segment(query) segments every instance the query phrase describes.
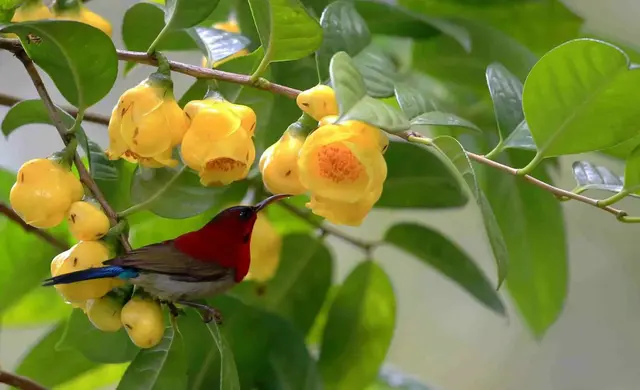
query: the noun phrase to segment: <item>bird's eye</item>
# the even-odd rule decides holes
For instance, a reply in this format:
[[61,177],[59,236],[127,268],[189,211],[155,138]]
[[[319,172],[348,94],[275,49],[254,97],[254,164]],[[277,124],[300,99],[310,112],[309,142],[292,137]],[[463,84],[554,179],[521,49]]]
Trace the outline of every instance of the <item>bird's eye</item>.
[[239,217],[242,219],[249,219],[251,215],[251,210],[246,209],[242,209],[239,214]]

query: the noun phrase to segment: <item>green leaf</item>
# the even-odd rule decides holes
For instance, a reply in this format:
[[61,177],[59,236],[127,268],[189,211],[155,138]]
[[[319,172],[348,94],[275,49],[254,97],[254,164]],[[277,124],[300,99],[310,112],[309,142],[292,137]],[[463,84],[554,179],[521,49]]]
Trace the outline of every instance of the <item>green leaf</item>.
[[[509,255],[509,273],[507,277],[507,287],[521,314],[528,326],[536,336],[541,337],[549,326],[555,322],[562,310],[566,299],[568,276],[567,252],[563,214],[560,204],[553,195],[518,178],[493,170],[487,170],[483,176],[486,181],[484,188],[504,237]],[[530,160],[532,153],[513,149],[501,154],[497,161],[510,166],[518,166]],[[542,165],[532,171],[532,175],[547,183],[553,183]]]
[[72,311],[72,307],[63,300],[58,294],[55,289],[40,288],[36,287],[2,313],[2,326],[6,328],[15,328],[31,326],[37,326],[62,320],[68,318]]
[[441,34],[448,35],[460,44],[467,51],[471,51],[471,40],[469,32],[463,27],[449,21],[442,19],[430,17],[411,12],[403,7],[393,4],[376,0],[356,0],[355,3],[357,10],[369,26],[373,33],[420,39],[428,39]]
[[493,210],[481,188],[476,177],[473,167],[464,149],[455,138],[447,136],[441,136],[434,139],[433,142],[442,153],[449,158],[465,181],[469,190],[473,195],[479,207],[483,220],[485,229],[495,260],[498,273],[498,289],[507,276],[509,259],[505,241],[501,230],[498,224]]
[[148,209],[157,215],[166,218],[178,219],[192,217],[205,211],[218,202],[223,203],[241,200],[248,188],[248,181],[240,181],[224,187],[205,187],[200,184],[198,175],[182,164],[174,168],[167,167],[161,168],[152,168],[138,167],[135,172],[131,184],[131,196],[134,203],[147,202],[152,199]]
[[[271,205],[263,211],[267,215],[275,230],[282,236],[295,233],[312,233],[316,228],[306,220],[303,219],[295,215],[286,208],[282,206],[280,202]],[[305,204],[309,202],[310,198],[308,195],[303,194],[288,198],[286,202],[290,205],[304,210]],[[317,223],[321,222],[323,218],[314,214],[309,211],[308,216],[313,222]]]
[[625,162],[624,181],[623,189],[627,192],[632,192],[636,194],[640,195],[640,146],[634,149],[627,158]]
[[165,21],[167,28],[175,30],[180,29],[184,29],[192,27],[205,20],[214,10],[218,4],[220,0],[166,0],[165,5]]
[[331,253],[327,247],[322,241],[302,234],[284,236],[281,252],[280,262],[276,274],[268,281],[264,295],[264,304],[267,308],[291,321],[305,334],[309,331],[322,306],[332,281],[333,266]]
[[375,207],[380,208],[440,208],[461,207],[467,203],[468,198],[463,191],[461,181],[457,179],[455,171],[432,149],[409,143],[392,141],[384,156],[387,163],[388,171],[383,192]]
[[368,47],[358,53],[353,59],[354,64],[362,76],[366,89],[368,95],[377,98],[382,98],[392,96],[394,92],[394,83],[398,69],[394,60],[390,55],[381,48],[370,44]]
[[316,54],[318,73],[321,82],[329,78],[329,65],[334,54],[338,52],[343,51],[352,56],[357,54],[370,44],[371,40],[371,35],[368,27],[366,23],[358,13],[351,1],[338,0],[331,3],[324,9],[320,19],[320,25],[322,26],[323,36],[322,43]]
[[487,82],[493,103],[495,115],[501,140],[506,139],[524,119],[524,115],[522,107],[522,101],[523,85],[519,79],[500,63],[492,63],[487,67],[486,74]]
[[85,313],[78,309],[74,309],[66,325],[65,332],[56,346],[56,350],[75,349],[91,361],[99,363],[119,363],[131,361],[140,350],[131,341],[123,328],[116,332],[104,332],[99,330],[90,322]]
[[507,137],[503,144],[503,148],[508,149],[506,148],[522,149],[526,150],[537,151],[536,146],[528,126],[526,120],[521,121],[513,132]]
[[164,336],[161,342],[154,347],[147,349],[141,349],[124,374],[117,387],[118,390],[131,390],[169,389],[174,390],[187,389],[187,365],[183,339],[179,331],[168,325],[165,330]]
[[538,156],[549,157],[586,152],[611,147],[636,135],[640,129],[640,118],[634,102],[640,99],[640,90],[634,87],[640,80],[640,71],[630,68],[630,62],[626,54],[616,47],[607,43],[590,39],[577,39],[560,45],[544,55],[531,71],[525,83],[523,98],[523,106],[527,122],[538,149]]
[[246,48],[250,43],[249,39],[241,35],[211,28],[200,27],[196,27],[188,31],[205,54],[209,64],[213,64],[238,52]]
[[182,109],[188,103],[193,100],[202,100],[206,94],[208,89],[207,80],[203,79],[196,79],[195,81],[189,88],[182,96],[178,102],[179,105]]
[[481,132],[481,129],[471,122],[454,114],[435,111],[427,112],[416,117],[411,120],[411,128],[418,128],[421,126],[442,126],[458,128],[469,130],[476,132]]
[[82,354],[75,350],[65,350],[59,351],[55,350],[55,345],[63,334],[66,326],[66,321],[61,321],[50,329],[29,351],[21,361],[15,371],[19,375],[25,376],[43,386],[50,387],[56,387],[99,367],[99,365],[86,359]]
[[483,273],[462,249],[438,232],[429,228],[413,223],[398,223],[387,230],[384,240],[388,243],[414,256],[420,260],[433,267],[447,277],[458,284],[481,303],[498,314],[505,315],[505,308],[498,294],[493,288]]
[[402,112],[383,102],[366,95],[366,89],[362,76],[358,71],[349,55],[343,51],[335,54],[331,61],[330,68],[331,82],[336,94],[340,116],[337,123],[349,120],[360,120],[391,133],[407,130],[411,125]]
[[408,118],[414,118],[426,112],[447,110],[453,108],[455,97],[444,83],[428,75],[414,71],[406,75],[402,78],[396,81],[394,89],[395,96],[402,110]]
[[[583,192],[587,190],[602,190],[617,193],[623,190],[624,185],[623,178],[618,175],[606,167],[596,165],[586,161],[577,161],[572,164],[572,170],[574,178],[578,184],[576,190]],[[635,194],[631,194],[631,196],[636,196]]]
[[374,381],[385,358],[393,336],[396,323],[396,300],[394,290],[390,280],[385,271],[372,261],[368,260],[361,263],[347,276],[332,303],[324,330],[318,365],[327,389],[361,389]]
[[[65,99],[73,105],[79,108],[86,108],[93,105],[102,99],[111,89],[117,77],[118,59],[114,45],[110,38],[100,30],[89,25],[75,21],[57,20],[44,20],[18,23],[3,27],[0,31],[5,32],[11,32],[17,34],[30,58],[49,75]],[[31,34],[38,37],[42,40],[36,44],[30,42]]]
[[320,45],[322,41],[322,29],[316,20],[310,16],[299,0],[272,0],[268,1],[258,0],[249,0],[254,21],[259,34],[260,40],[265,51],[264,63],[295,60],[312,54]]

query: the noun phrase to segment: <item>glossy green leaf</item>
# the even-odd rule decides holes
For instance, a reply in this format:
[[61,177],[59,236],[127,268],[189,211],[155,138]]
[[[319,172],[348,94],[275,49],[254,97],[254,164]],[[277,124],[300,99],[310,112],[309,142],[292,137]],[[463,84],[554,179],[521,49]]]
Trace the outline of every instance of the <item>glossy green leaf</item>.
[[[263,211],[266,214],[275,230],[282,236],[297,233],[310,233],[317,229],[306,220],[294,214],[285,207],[281,205],[281,201],[271,205]],[[288,205],[294,206],[305,211],[305,204],[309,202],[310,196],[303,194],[288,198],[286,201]],[[323,218],[308,211],[308,217],[313,222],[318,223],[322,222]]]
[[86,314],[79,309],[74,309],[70,317],[67,322],[65,331],[61,338],[56,346],[56,350],[74,349],[78,351],[88,359],[93,362],[102,363],[119,363],[131,361],[140,350],[131,341],[123,328],[116,332],[104,332],[97,329],[89,320]]
[[421,126],[442,126],[458,128],[467,130],[471,130],[475,132],[481,132],[481,129],[471,122],[454,114],[435,111],[427,112],[416,117],[411,120],[411,128],[418,128]]
[[506,139],[524,119],[524,115],[522,107],[522,100],[523,86],[521,81],[512,73],[500,63],[492,63],[487,67],[486,74],[487,82],[493,103],[495,115],[501,140]]
[[455,107],[455,96],[443,82],[425,74],[413,71],[395,82],[394,93],[397,100],[402,110],[408,118],[414,118],[424,113],[434,111],[446,111]]
[[309,331],[317,315],[321,308],[332,281],[333,266],[331,253],[327,247],[322,241],[302,234],[284,236],[281,252],[280,262],[276,274],[268,281],[264,295],[264,306],[294,323],[305,334]]
[[[0,31],[5,32],[11,32],[17,34],[30,58],[43,70],[49,75],[65,99],[75,106],[81,108],[86,108],[93,105],[102,99],[111,89],[117,77],[118,59],[114,45],[110,38],[100,30],[86,24],[74,21],[58,20],[44,20],[18,23],[3,27]],[[31,43],[29,36],[35,35],[41,39],[39,43]]]
[[388,2],[384,2],[377,0],[356,0],[355,3],[357,10],[369,26],[373,33],[422,39],[432,38],[440,34],[445,34],[451,37],[455,40],[464,48],[468,51],[471,49],[471,40],[470,35],[466,29],[456,24],[443,19],[430,17],[411,12],[403,7]]
[[347,53],[340,52],[335,54],[331,61],[330,67],[331,83],[336,93],[336,99],[338,103],[340,116],[336,124],[349,120],[358,120],[366,122],[374,126],[389,132],[396,132],[407,130],[411,125],[402,112],[383,102],[366,95],[366,88],[362,76]]
[[361,263],[347,276],[332,303],[324,330],[318,363],[318,367],[324,380],[325,388],[334,389],[361,389],[374,381],[385,358],[393,336],[396,322],[396,301],[394,289],[388,276],[374,261],[370,260]]
[[526,119],[534,140],[537,146],[539,156],[548,157],[592,151],[611,147],[635,136],[640,129],[640,115],[636,109],[634,102],[640,99],[640,90],[634,87],[640,79],[640,70],[631,70],[629,60],[625,53],[616,47],[607,43],[590,39],[577,39],[558,46],[543,56],[530,72],[525,84],[523,96],[523,105]]
[[174,30],[187,28],[195,26],[207,18],[214,10],[218,4],[220,0],[165,0],[165,23],[167,27]]
[[413,144],[393,141],[384,155],[388,169],[387,176],[382,195],[374,207],[381,208],[443,208],[460,207],[466,204],[468,199],[462,188],[462,182],[457,179],[455,171],[434,150]]
[[310,16],[299,0],[272,0],[268,1],[258,0],[249,0],[255,24],[259,34],[260,40],[265,51],[265,63],[294,60],[305,57],[313,53],[320,45],[322,41],[322,29],[316,20]]
[[[487,170],[484,175],[486,182],[484,188],[504,237],[509,255],[509,272],[507,278],[507,288],[527,325],[537,337],[541,337],[550,325],[556,321],[564,306],[567,292],[568,274],[567,253],[564,220],[561,205],[553,195],[518,178],[493,170]],[[521,166],[531,159],[533,153],[514,149],[501,154],[497,161],[510,166]],[[540,166],[532,172],[534,176],[548,183],[554,183],[544,169],[544,166]]]
[[341,0],[331,2],[324,10],[320,19],[320,25],[322,26],[323,38],[322,43],[316,54],[318,73],[321,82],[329,79],[329,65],[334,54],[338,52],[343,51],[352,56],[354,56],[367,47],[371,41],[371,35],[368,27],[366,23],[358,13],[351,1]]
[[6,328],[36,326],[52,323],[68,318],[72,311],[72,307],[62,299],[55,289],[40,288],[36,287],[18,301],[8,308],[2,314],[2,326]]
[[[624,186],[623,178],[604,166],[599,166],[586,161],[577,161],[572,164],[573,176],[577,183],[577,188],[573,191],[582,192],[589,190],[602,190],[616,193],[621,191]],[[630,194],[630,196],[637,196],[636,194]]]
[[141,349],[129,366],[119,383],[117,387],[118,390],[154,390],[158,389],[175,390],[187,389],[187,365],[183,339],[181,334],[177,330],[170,326],[165,329],[164,337],[158,345],[148,349]]
[[465,252],[446,237],[438,232],[427,227],[412,223],[397,223],[387,230],[384,240],[388,243],[414,256],[418,259],[431,266],[456,283],[485,306],[498,314],[505,315],[505,308],[498,294],[481,270]]
[[390,55],[381,48],[373,45],[370,45],[358,53],[353,59],[354,64],[362,76],[366,89],[368,95],[377,98],[382,98],[392,96],[394,92],[394,84],[397,74],[398,69],[394,60]]
[[15,370],[17,374],[25,376],[43,386],[50,387],[57,387],[74,379],[90,371],[99,367],[99,364],[87,360],[80,352],[71,349],[59,351],[55,351],[55,346],[64,332],[66,325],[65,321],[61,321],[53,327],[40,339],[37,342],[22,359]]
[[536,151],[536,146],[528,126],[526,120],[521,121],[513,132],[504,140],[503,146],[505,149],[509,148],[529,150]]
[[167,167],[163,168],[152,168],[138,167],[135,172],[131,184],[131,196],[133,203],[140,203],[152,200],[147,208],[158,216],[177,219],[192,217],[205,211],[217,203],[223,203],[241,200],[248,189],[248,182],[240,181],[224,187],[205,187],[201,185],[198,175],[182,164],[174,168]]
[[[124,14],[122,25],[122,38],[125,46],[128,50],[145,52],[165,25],[163,9],[155,4],[141,2],[133,5]],[[167,33],[161,38],[156,47],[157,50],[171,51],[194,50],[199,48],[186,30],[175,30]],[[133,63],[127,63],[132,65],[127,67],[133,68]]]
[[449,158],[460,174],[466,183],[469,190],[473,195],[480,210],[483,220],[485,229],[495,260],[498,273],[498,288],[507,277],[509,259],[505,241],[500,227],[498,224],[493,210],[480,186],[472,165],[464,149],[455,138],[447,136],[441,136],[434,139],[433,142],[442,153]]
[[246,48],[250,43],[249,39],[241,35],[211,28],[197,27],[189,30],[189,32],[205,54],[209,64],[213,64],[238,52]]

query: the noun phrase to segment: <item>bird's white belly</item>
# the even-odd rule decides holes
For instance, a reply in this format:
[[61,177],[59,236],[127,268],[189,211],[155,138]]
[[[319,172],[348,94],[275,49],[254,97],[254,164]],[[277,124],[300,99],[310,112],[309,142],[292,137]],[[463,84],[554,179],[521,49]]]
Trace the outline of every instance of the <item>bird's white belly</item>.
[[171,275],[157,274],[150,274],[143,274],[132,280],[133,283],[140,286],[147,292],[163,300],[172,301],[210,298],[223,293],[232,287],[235,283],[231,274],[226,277],[215,281],[195,282],[188,282],[171,279]]

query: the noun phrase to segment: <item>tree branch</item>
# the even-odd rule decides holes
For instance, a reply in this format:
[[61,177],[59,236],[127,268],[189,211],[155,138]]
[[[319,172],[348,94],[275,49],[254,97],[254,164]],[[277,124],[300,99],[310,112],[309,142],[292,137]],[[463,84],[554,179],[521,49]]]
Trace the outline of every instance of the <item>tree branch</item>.
[[2,370],[0,370],[0,382],[19,389],[24,390],[47,390],[47,388],[35,382],[28,378]]
[[36,235],[53,246],[62,251],[69,249],[69,246],[65,243],[46,231],[34,227],[24,222],[22,218],[11,208],[3,202],[0,202],[0,214],[3,214],[7,217],[14,222],[18,224],[27,232],[32,233]]
[[[84,116],[83,121],[87,122],[91,122],[103,125],[108,126],[110,117],[99,114],[93,113],[85,113]],[[0,105],[7,106],[12,106],[26,99],[23,99],[13,96],[2,93],[0,93]],[[64,106],[60,108],[71,115],[71,116],[76,117],[78,110],[72,107],[64,107]]]
[[[17,58],[22,62],[48,112],[53,123],[66,146],[75,135],[67,131],[45,86],[34,63],[28,56],[20,44],[16,45],[14,44],[8,50],[12,51]],[[115,226],[118,222],[118,218],[116,213],[107,201],[99,188],[84,165],[79,155],[75,152],[74,157],[74,162],[78,171],[81,182],[86,186],[93,196],[100,204],[105,212],[112,226]],[[130,251],[131,247],[126,236],[121,233],[120,241],[126,251]],[[0,47],[7,48],[4,46],[0,43]]]

